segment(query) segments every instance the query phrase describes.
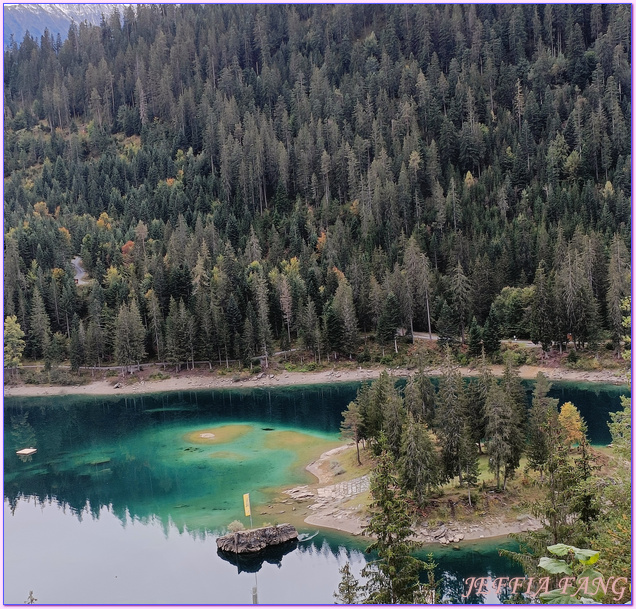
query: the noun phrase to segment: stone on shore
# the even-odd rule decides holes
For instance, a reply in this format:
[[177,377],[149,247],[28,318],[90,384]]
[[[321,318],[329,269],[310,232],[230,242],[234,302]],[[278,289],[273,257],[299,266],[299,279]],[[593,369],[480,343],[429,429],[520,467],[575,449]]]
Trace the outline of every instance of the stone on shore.
[[268,547],[282,544],[297,539],[298,533],[294,526],[286,523],[281,525],[264,527],[250,530],[240,531],[217,538],[217,548],[223,551],[241,554],[258,552]]

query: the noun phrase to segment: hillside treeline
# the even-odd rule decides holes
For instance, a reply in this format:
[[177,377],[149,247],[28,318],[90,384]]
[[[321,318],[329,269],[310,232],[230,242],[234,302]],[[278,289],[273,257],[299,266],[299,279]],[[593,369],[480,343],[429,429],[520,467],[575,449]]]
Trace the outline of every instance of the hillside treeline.
[[[621,300],[629,293],[631,65],[630,13],[627,5],[143,5],[123,8],[97,26],[72,25],[66,38],[15,41],[5,52],[5,315],[15,315],[27,338],[26,355],[32,358],[74,356],[75,363],[138,362],[146,357],[185,363],[189,360],[245,360],[296,343],[323,359],[328,353],[357,354],[360,332],[374,332],[381,343],[391,344],[395,328],[436,331],[449,343],[482,337],[491,352],[502,335],[532,338],[547,350],[573,341],[577,348],[622,336]],[[71,258],[79,254],[93,282],[89,287],[74,285]]]

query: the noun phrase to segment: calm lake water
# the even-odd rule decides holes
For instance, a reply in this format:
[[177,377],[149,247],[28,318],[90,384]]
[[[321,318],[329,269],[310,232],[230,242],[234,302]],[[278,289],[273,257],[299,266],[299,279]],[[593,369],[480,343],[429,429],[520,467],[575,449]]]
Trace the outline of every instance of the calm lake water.
[[[217,556],[215,539],[233,519],[245,520],[242,510],[242,494],[250,491],[254,514],[267,499],[269,490],[285,485],[302,484],[312,480],[301,465],[307,462],[307,454],[337,440],[341,412],[355,396],[358,384],[268,389],[182,392],[141,396],[5,398],[4,413],[4,602],[22,604],[32,589],[39,603],[84,604],[252,604],[252,589],[256,587],[260,604],[331,604],[340,578],[338,570],[348,560],[357,576],[366,563],[365,540],[309,526],[300,530],[303,540],[291,552],[265,555],[264,562],[233,564]],[[513,547],[507,539],[462,544],[462,550],[433,547],[446,597],[460,603],[464,577],[521,575],[520,569],[496,553],[501,547]],[[587,420],[592,443],[604,444],[611,440],[605,423],[609,412],[620,409],[620,395],[629,395],[628,389],[605,385],[555,383],[550,395],[575,404]],[[39,450],[31,459],[20,460],[14,452],[29,445]],[[499,602],[494,594],[482,601]]]

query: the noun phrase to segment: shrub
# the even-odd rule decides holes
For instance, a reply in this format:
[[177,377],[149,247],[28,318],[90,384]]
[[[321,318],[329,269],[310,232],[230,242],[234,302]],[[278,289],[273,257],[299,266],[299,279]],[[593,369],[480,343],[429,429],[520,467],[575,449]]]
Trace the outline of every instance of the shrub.
[[240,531],[245,530],[245,527],[242,522],[238,520],[233,520],[228,526],[228,530],[233,533]]
[[149,380],[162,380],[169,379],[170,375],[165,374],[160,371],[159,371],[155,373],[154,373],[149,376]]
[[363,352],[356,355],[356,361],[359,363],[363,363],[371,361],[371,355],[369,349],[365,345],[365,348]]
[[462,366],[464,366],[468,364],[468,355],[462,352],[458,352],[460,353],[457,353],[455,358],[458,364]]

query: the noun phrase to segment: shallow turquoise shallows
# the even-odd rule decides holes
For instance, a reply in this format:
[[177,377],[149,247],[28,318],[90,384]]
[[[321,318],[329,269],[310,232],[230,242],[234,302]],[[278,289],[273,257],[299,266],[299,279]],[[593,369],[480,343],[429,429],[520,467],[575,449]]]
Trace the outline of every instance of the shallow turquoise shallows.
[[[312,481],[301,465],[309,452],[337,443],[341,412],[355,396],[358,384],[249,390],[182,392],[136,396],[98,397],[76,396],[4,399],[4,602],[22,604],[32,590],[39,604],[251,604],[254,586],[261,604],[331,604],[340,578],[338,570],[348,560],[357,576],[366,563],[365,540],[326,530],[302,529],[299,546],[286,554],[273,552],[256,561],[233,564],[217,556],[215,538],[235,519],[248,523],[243,513],[242,494],[249,492],[257,525],[259,509],[275,489]],[[512,547],[506,539],[462,545],[461,551],[434,549],[446,597],[460,603],[463,579],[472,576],[516,576],[520,569],[496,554],[499,547]],[[619,396],[629,390],[612,386],[553,384],[552,396],[575,403],[587,420],[593,443],[608,443],[607,413],[620,408]],[[37,448],[35,456],[20,459],[15,451],[30,446]],[[484,601],[501,601],[492,593]]]

